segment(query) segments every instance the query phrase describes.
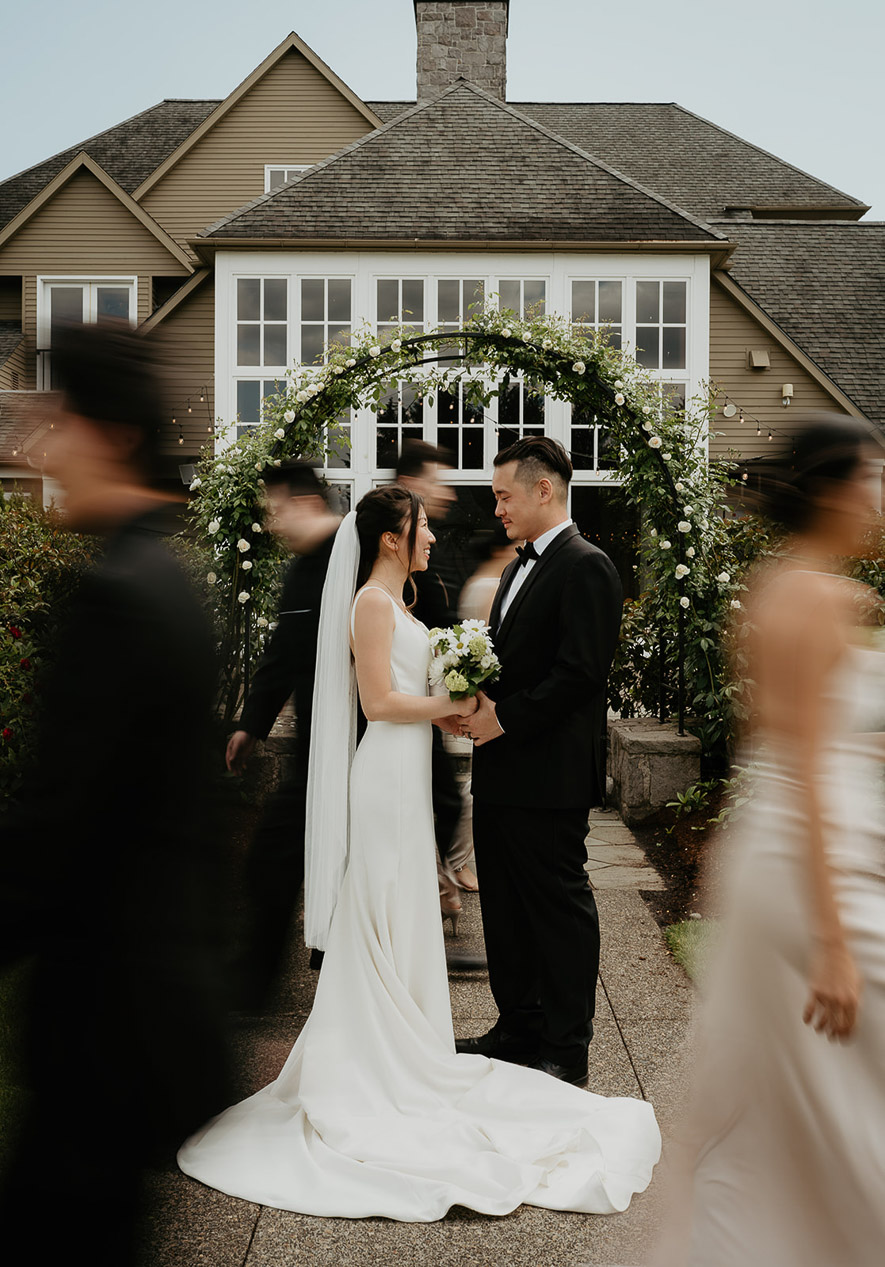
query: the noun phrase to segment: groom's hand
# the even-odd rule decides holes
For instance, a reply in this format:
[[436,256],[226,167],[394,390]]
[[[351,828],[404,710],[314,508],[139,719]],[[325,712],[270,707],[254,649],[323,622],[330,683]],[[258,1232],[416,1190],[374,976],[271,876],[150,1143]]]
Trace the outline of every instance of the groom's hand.
[[474,740],[474,746],[481,746],[486,743],[497,738],[504,733],[497,720],[495,703],[480,691],[477,696],[479,703],[477,710],[462,723],[461,733]]

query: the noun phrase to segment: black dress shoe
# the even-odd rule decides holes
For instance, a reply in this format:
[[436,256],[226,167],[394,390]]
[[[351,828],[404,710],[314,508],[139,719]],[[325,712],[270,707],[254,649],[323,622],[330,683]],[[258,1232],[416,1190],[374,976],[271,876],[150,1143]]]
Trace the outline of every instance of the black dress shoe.
[[568,1066],[559,1064],[543,1058],[533,1062],[531,1067],[558,1079],[577,1086],[585,1084],[588,1078],[587,1058],[574,1065]]
[[455,1047],[458,1054],[480,1055],[522,1065],[532,1065],[537,1059],[537,1051],[528,1047],[525,1040],[508,1034],[504,1031],[494,1028],[484,1035],[456,1040]]

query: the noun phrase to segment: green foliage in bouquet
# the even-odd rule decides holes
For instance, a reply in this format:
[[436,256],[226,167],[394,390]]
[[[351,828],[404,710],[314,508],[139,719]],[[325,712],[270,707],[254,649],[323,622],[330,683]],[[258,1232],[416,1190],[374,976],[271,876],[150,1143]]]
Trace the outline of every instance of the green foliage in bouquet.
[[435,628],[429,632],[432,656],[428,678],[432,687],[445,687],[453,701],[474,697],[482,687],[495,681],[500,674],[501,666],[494,649],[487,624],[480,620],[466,620],[447,629]]

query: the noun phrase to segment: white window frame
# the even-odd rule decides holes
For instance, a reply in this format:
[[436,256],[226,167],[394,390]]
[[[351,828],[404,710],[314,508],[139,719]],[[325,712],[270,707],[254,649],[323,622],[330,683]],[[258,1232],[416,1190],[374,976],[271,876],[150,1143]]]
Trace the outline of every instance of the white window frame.
[[[438,326],[437,284],[440,279],[476,279],[484,281],[486,299],[497,293],[500,279],[546,280],[546,312],[571,317],[571,280],[621,280],[623,287],[622,340],[628,354],[635,344],[635,281],[640,280],[687,280],[687,369],[684,374],[665,369],[654,375],[662,382],[685,382],[687,401],[702,395],[709,373],[709,313],[710,263],[708,254],[632,252],[615,253],[534,251],[520,252],[301,250],[239,249],[216,253],[216,381],[218,414],[230,423],[235,419],[236,378],[273,377],[265,371],[245,373],[234,365],[235,315],[235,278],[242,276],[289,276],[290,330],[300,324],[300,312],[293,302],[303,277],[350,277],[352,282],[352,327],[357,331],[365,322],[377,329],[377,279],[424,279],[424,329]],[[354,412],[350,469],[326,468],[326,478],[335,483],[350,483],[355,500],[394,474],[375,467],[375,410],[368,408]],[[571,406],[547,396],[545,403],[545,433],[569,447]],[[452,482],[459,485],[489,485],[495,443],[487,440],[486,469],[456,472]],[[600,485],[620,483],[617,471],[576,470],[573,483]],[[436,403],[424,411],[424,439],[435,443],[437,435]],[[489,430],[494,433],[495,401],[486,412]]]
[[84,317],[84,324],[94,324],[97,316],[97,288],[105,286],[129,288],[129,325],[134,328],[138,320],[138,279],[136,275],[106,274],[82,274],[36,275],[36,324],[38,361],[37,368],[37,390],[50,390],[50,356],[51,310],[50,291],[53,286],[77,286],[88,290],[87,310]]
[[271,173],[275,171],[282,171],[286,173],[292,173],[293,175],[286,175],[282,186],[277,188],[281,188],[292,179],[294,175],[298,175],[310,169],[311,164],[281,163],[264,164],[264,190],[265,194],[278,191],[272,191],[270,185]]

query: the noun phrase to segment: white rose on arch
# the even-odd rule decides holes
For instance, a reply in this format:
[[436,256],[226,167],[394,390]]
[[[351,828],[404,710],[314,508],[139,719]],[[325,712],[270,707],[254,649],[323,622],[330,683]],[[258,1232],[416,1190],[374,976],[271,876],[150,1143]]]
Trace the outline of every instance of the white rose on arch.
[[212,585],[216,584],[217,580],[217,576],[215,572],[210,571],[206,577],[208,584]]
[[661,454],[663,461],[667,462],[671,461],[672,457],[672,453],[669,452]]
[[678,522],[677,527],[678,531],[683,533],[687,533],[691,531],[692,526],[690,522],[686,520]]
[[726,571],[723,570],[716,578],[717,582],[721,584],[726,584],[730,582],[730,574]]
[[242,562],[241,567],[242,571],[248,571],[252,570],[253,566],[252,561],[247,559]]
[[696,553],[694,546],[689,545],[686,549],[685,553],[687,557],[693,559]]
[[254,533],[262,533],[262,528],[260,524],[256,522],[252,522],[251,529]]
[[506,338],[512,337],[512,331],[510,327],[504,327],[501,331],[502,336]]
[[617,393],[615,396],[615,404],[619,406],[623,406],[625,402],[625,396],[621,393]]
[[283,414],[284,420],[287,424],[291,424],[295,419],[295,412],[291,410],[288,410]]
[[399,338],[392,341],[390,346],[392,351],[397,352],[401,350],[402,346],[402,342]]
[[658,436],[651,436],[648,441],[649,447],[656,449],[660,449],[662,445],[662,439]]
[[369,353],[372,358],[378,358],[381,354],[381,347],[377,345],[372,345],[369,350]]
[[679,601],[681,608],[687,609],[690,605],[690,601],[687,596],[682,596]]
[[207,531],[211,535],[216,535],[221,526],[220,521],[214,518],[208,525]]
[[622,380],[619,379],[614,381],[614,386],[616,390],[621,390],[625,386]]
[[285,439],[285,432],[282,428],[278,428],[274,433],[275,438],[279,440]]
[[586,370],[586,364],[582,361],[578,360],[572,365],[572,370],[579,375],[583,375]]
[[251,549],[250,543],[244,538],[240,538],[237,543],[237,548],[241,553],[245,553]]
[[681,563],[675,567],[675,577],[680,580],[690,573],[690,567]]
[[259,616],[256,622],[259,628],[263,628],[267,627],[268,623],[267,617],[263,616]]
[[249,592],[243,589],[238,595],[238,603],[244,604],[248,602],[250,598]]
[[659,544],[661,549],[667,550],[671,549],[671,542],[666,539],[662,539]]

